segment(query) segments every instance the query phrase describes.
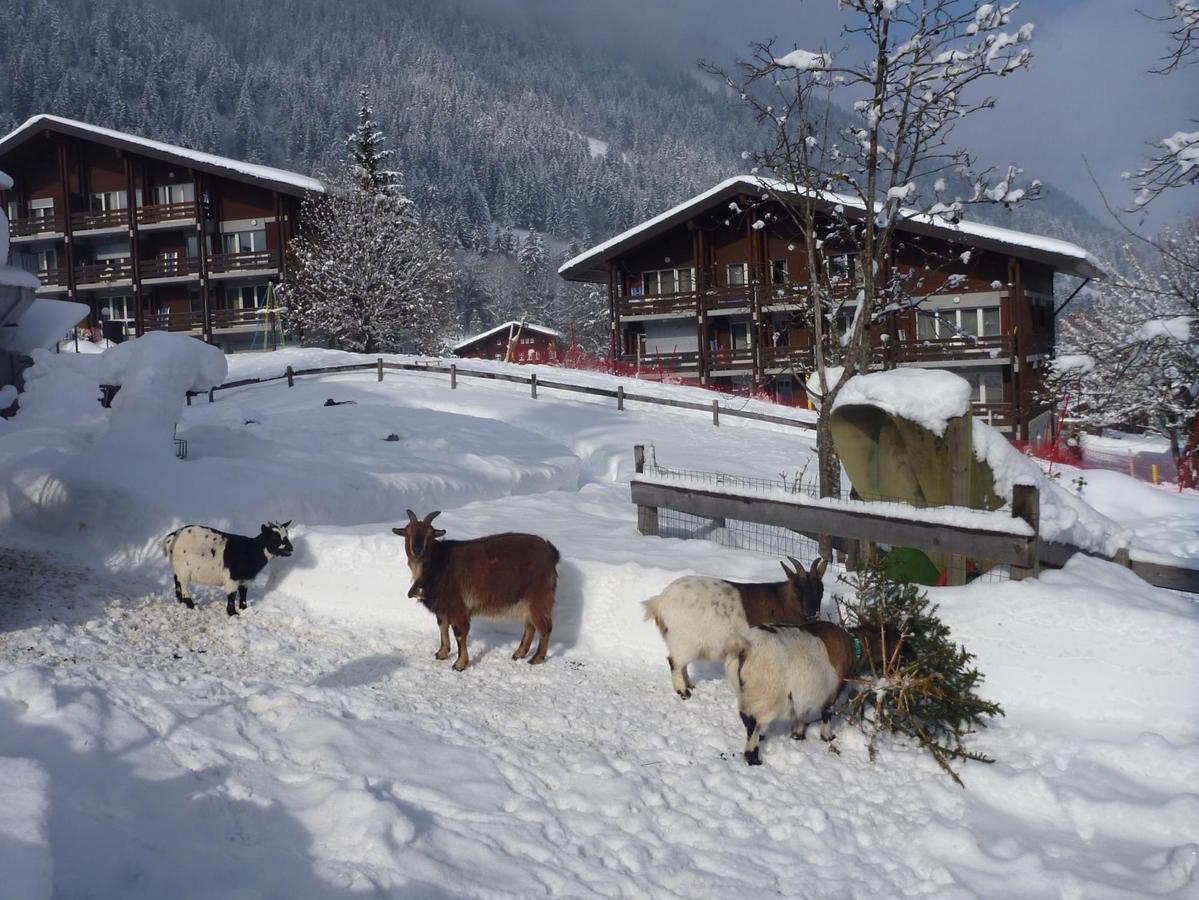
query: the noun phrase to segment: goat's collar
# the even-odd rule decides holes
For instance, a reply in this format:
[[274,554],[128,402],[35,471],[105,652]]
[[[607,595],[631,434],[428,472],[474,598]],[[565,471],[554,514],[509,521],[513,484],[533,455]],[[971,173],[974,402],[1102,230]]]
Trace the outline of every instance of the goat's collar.
[[862,643],[860,637],[856,635],[851,635],[853,644],[853,661],[855,664],[861,660],[864,654]]

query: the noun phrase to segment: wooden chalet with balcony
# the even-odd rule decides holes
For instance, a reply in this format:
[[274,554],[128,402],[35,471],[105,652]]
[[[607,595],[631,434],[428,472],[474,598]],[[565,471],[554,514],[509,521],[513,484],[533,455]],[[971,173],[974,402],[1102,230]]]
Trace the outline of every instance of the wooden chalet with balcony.
[[[762,387],[782,398],[799,397],[814,362],[807,252],[800,232],[780,203],[799,194],[755,177],[735,177],[565,262],[558,272],[567,280],[608,284],[612,354],[625,362],[668,369],[714,387]],[[1050,410],[1038,397],[1041,375],[1053,354],[1055,327],[1054,277],[1057,272],[1088,279],[1104,275],[1088,252],[1068,242],[975,223],[949,224],[918,216],[904,220],[890,266],[904,281],[906,302],[869,327],[875,363],[881,368],[910,365],[951,369],[974,386],[976,413],[1017,438],[1036,437],[1050,427]],[[819,251],[831,293],[843,292],[842,315],[852,316],[859,287],[855,253],[830,241]]]
[[31,271],[42,283],[37,296],[73,300],[89,306],[88,324],[117,339],[159,329],[190,333],[230,350],[248,346],[264,324],[260,315],[270,284],[286,278],[286,249],[298,225],[302,196],[324,190],[316,179],[278,169],[245,163],[54,116],[39,114],[0,140],[0,169],[10,174],[15,186],[0,193],[9,221],[13,265]]

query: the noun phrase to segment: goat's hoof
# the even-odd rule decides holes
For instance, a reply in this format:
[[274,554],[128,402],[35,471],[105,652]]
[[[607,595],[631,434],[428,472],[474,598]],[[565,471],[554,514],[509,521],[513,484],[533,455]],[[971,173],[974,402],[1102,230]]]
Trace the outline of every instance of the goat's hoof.
[[535,656],[528,661],[532,665],[537,665],[542,664],[546,662],[546,656]]
[[448,658],[450,654],[448,650],[444,651],[440,651],[435,652],[435,659],[443,661]]
[[798,731],[793,731],[791,734],[791,738],[794,740],[801,741],[806,740],[806,733]]
[[192,601],[183,601],[187,609],[191,610],[195,610],[195,603]]
[[835,740],[835,735],[826,736],[823,734],[821,734],[820,739],[826,743],[830,743]]
[[240,601],[238,605],[239,609],[243,610],[247,608],[247,602],[245,601]]
[[686,700],[691,697],[691,691],[692,690],[688,689],[683,691],[675,691],[681,699]]
[[527,656],[528,650],[522,651],[518,650],[513,653],[511,658],[514,660],[519,660],[523,659]]
[[237,609],[230,606],[227,610],[227,615],[231,617],[235,617],[239,616]]
[[759,766],[763,764],[758,750],[753,751],[746,751],[745,756],[746,762],[751,766]]
[[460,672],[464,670],[467,666],[469,662],[458,660],[453,664],[452,668],[456,671]]

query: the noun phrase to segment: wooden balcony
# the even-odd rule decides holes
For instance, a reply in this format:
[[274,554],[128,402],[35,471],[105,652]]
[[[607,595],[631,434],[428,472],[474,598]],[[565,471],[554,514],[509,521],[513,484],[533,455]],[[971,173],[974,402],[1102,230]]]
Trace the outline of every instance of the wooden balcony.
[[1019,419],[1015,404],[1006,402],[990,403],[982,403],[974,402],[972,406],[973,415],[977,418],[990,424],[994,427],[1002,429],[1013,429],[1017,426]]
[[722,370],[738,370],[753,369],[755,361],[755,352],[749,348],[723,349],[713,352],[709,352],[707,356],[708,370],[716,374]]
[[10,238],[23,238],[36,237],[41,235],[60,234],[64,232],[64,220],[62,216],[55,215],[35,216],[14,218],[10,220]]
[[198,257],[169,258],[158,257],[154,259],[139,261],[139,274],[142,279],[147,280],[169,278],[198,277],[200,273],[200,261]]
[[1013,352],[1014,342],[1012,335],[997,335],[972,338],[933,339],[893,342],[889,345],[883,345],[879,348],[885,356],[890,356],[895,363],[920,363],[936,361],[954,361],[994,359],[998,364],[1007,361]]
[[617,307],[620,318],[626,318],[632,316],[663,316],[684,314],[697,315],[697,300],[695,292],[684,292],[658,295],[623,295],[617,298]]
[[812,347],[778,347],[770,346],[761,348],[761,366],[763,371],[773,373],[785,371],[807,372],[811,370],[814,365],[814,355]]
[[692,369],[698,369],[699,357],[698,352],[674,352],[670,353],[663,353],[643,354],[639,357],[635,354],[625,354],[620,357],[620,362],[632,365],[638,364],[647,369],[659,368],[669,371],[676,371]]
[[138,226],[146,226],[175,223],[181,225],[194,224],[197,217],[197,204],[193,201],[184,201],[176,203],[146,205],[137,208],[136,213]]
[[223,308],[211,310],[212,326],[213,331],[236,328],[243,328],[247,326],[256,327],[265,321],[265,316],[261,315],[259,310],[254,308],[242,309],[230,309]]
[[129,212],[126,208],[101,211],[91,211],[71,214],[71,222],[73,231],[84,231],[127,227],[129,220]]
[[214,254],[209,259],[209,272],[216,274],[246,272],[278,269],[278,253],[272,250],[226,254]]
[[204,323],[203,313],[199,311],[175,312],[169,310],[155,313],[148,313],[144,316],[143,325],[144,332],[157,331],[171,331],[175,332],[202,331]]
[[91,264],[78,265],[75,270],[75,280],[77,285],[88,285],[131,280],[133,275],[133,264],[129,259],[107,261]]
[[34,273],[41,283],[42,287],[65,287],[68,283],[68,271],[66,266],[56,266],[41,270]]

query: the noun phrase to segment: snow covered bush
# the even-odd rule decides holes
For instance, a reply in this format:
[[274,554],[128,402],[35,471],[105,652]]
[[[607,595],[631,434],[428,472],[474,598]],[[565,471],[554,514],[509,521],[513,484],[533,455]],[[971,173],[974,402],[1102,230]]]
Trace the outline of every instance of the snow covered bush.
[[971,664],[975,656],[951,640],[949,629],[937,616],[937,608],[917,585],[892,581],[879,566],[869,566],[841,578],[857,593],[853,599],[835,595],[845,628],[891,626],[899,635],[899,644],[885,649],[881,665],[871,661],[869,673],[848,680],[857,690],[842,705],[867,736],[871,760],[877,755],[879,737],[889,732],[915,739],[960,786],[962,780],[950,764],[953,760],[995,761],[990,757],[966,746],[965,739],[979,728],[986,727],[988,718],[1004,715],[1001,705],[977,695],[984,676]]

